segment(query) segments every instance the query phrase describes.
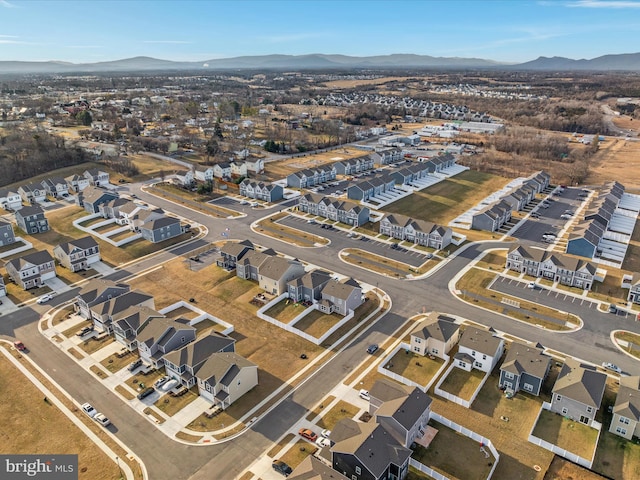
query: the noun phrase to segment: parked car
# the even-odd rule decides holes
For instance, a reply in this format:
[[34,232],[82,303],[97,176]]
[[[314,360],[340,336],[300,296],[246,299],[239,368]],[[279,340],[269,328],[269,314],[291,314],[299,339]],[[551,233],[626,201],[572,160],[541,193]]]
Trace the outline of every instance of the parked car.
[[43,304],[51,300],[54,296],[52,293],[48,293],[48,294],[43,295],[37,299],[37,303],[39,304]]
[[531,289],[535,289],[536,287],[536,286],[535,282],[530,282],[527,284],[527,288]]
[[621,374],[622,372],[621,368],[616,365],[612,363],[607,362],[603,362],[602,365],[602,366],[604,369],[612,371],[616,373]]
[[565,214],[560,215],[560,219],[569,220],[573,217],[572,216],[568,214],[565,213]]
[[379,346],[376,344],[371,344],[373,345],[369,345],[369,346],[367,349],[367,353],[372,354],[373,354],[378,350]]
[[318,438],[315,443],[321,448],[331,446],[331,442],[329,439],[329,438],[322,437],[318,437]]
[[172,379],[168,381],[161,386],[160,390],[164,391],[168,391],[172,389],[179,384],[179,381],[176,379]]
[[321,432],[321,436],[327,438],[329,438],[331,433],[331,430],[327,429],[323,429]]
[[128,366],[128,370],[132,372],[133,371],[142,365],[142,359],[138,359],[134,361]]
[[280,460],[274,460],[272,463],[272,468],[277,472],[281,474],[286,477],[287,477],[292,473],[292,469],[289,465],[284,462]]
[[19,351],[25,351],[26,349],[26,348],[23,342],[18,340],[17,340],[13,342],[14,347]]
[[614,303],[610,303],[608,307],[608,313],[612,313],[617,314],[618,310],[616,305]]
[[316,441],[318,437],[316,433],[309,429],[302,428],[298,431],[299,435],[306,439],[312,441],[310,442],[314,442]]
[[101,425],[106,428],[111,423],[109,419],[103,414],[101,413],[97,413],[93,418]]
[[537,219],[541,216],[538,213],[534,212],[530,214],[530,217],[536,219]]
[[94,330],[94,327],[92,326],[87,326],[83,328],[76,333],[77,336],[82,337],[86,335]]
[[362,398],[368,401],[370,400],[370,395],[368,391],[363,389],[362,388],[359,392],[360,399],[361,398]]
[[88,403],[85,403],[80,406],[85,414],[92,418],[98,413],[92,405]]
[[141,400],[145,398],[155,392],[155,389],[152,387],[147,387],[137,395],[137,397],[140,401]]
[[154,383],[154,387],[157,388],[163,385],[170,380],[171,380],[171,377],[167,376],[164,376],[160,378]]

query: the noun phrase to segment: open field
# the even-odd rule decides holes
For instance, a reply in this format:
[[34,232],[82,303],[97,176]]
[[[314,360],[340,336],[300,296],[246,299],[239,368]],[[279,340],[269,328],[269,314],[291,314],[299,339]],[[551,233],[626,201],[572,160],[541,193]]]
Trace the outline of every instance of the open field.
[[414,193],[385,207],[385,211],[402,214],[414,218],[433,222],[445,225],[456,217],[475,205],[490,193],[503,187],[508,183],[508,179],[501,177],[472,170],[468,170],[453,177],[447,179],[425,189]]
[[279,223],[277,220],[287,216],[288,214],[283,212],[259,221],[256,226],[257,231],[269,236],[291,244],[303,247],[312,247],[318,245],[326,245],[330,242],[324,237],[305,232]]
[[615,180],[620,181],[626,188],[629,193],[640,193],[640,142],[621,139],[616,138],[601,142],[598,153],[594,156],[592,163],[591,171],[584,184],[601,184],[608,181]]
[[0,391],[11,392],[11,395],[0,395],[0,429],[2,441],[1,449],[4,453],[23,454],[40,454],[51,453],[53,444],[57,454],[78,454],[79,480],[118,480],[120,476],[117,466],[77,427],[56,407],[49,402],[43,402],[43,394],[17,370],[4,356],[0,353]]
[[377,273],[395,278],[398,277],[405,277],[412,269],[405,263],[390,259],[364,250],[353,248],[348,248],[340,251],[340,258],[347,263],[354,265],[373,271]]
[[586,459],[591,459],[596,447],[596,440],[598,435],[598,431],[588,426],[576,421],[570,420],[560,415],[546,410],[542,410],[537,423],[532,433],[535,436],[569,451]]

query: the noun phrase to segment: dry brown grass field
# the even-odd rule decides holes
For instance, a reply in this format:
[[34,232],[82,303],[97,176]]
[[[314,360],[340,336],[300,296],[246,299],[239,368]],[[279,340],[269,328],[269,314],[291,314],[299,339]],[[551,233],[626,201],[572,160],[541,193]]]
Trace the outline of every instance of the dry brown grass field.
[[338,89],[343,88],[348,89],[360,86],[367,85],[382,85],[389,82],[396,81],[405,81],[414,77],[380,77],[382,78],[370,79],[362,79],[336,80],[323,83],[328,88],[334,88]]
[[615,180],[621,182],[629,193],[640,193],[640,142],[608,137],[609,139],[601,143],[599,151],[594,157],[590,174],[585,183],[598,185],[608,181]]

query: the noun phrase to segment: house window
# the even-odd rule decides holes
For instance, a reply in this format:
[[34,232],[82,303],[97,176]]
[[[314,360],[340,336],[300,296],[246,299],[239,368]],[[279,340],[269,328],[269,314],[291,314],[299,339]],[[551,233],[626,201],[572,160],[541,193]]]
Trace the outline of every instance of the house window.
[[435,355],[437,355],[439,352],[439,350],[435,348],[432,348],[431,352]]
[[562,397],[561,395],[556,395],[556,401],[561,401]]
[[620,434],[621,435],[626,435],[627,433],[626,429],[619,427],[616,428],[616,433]]
[[181,337],[181,341],[183,344],[186,340],[186,337],[184,336]]
[[561,411],[563,415],[565,415],[569,412],[568,411],[567,407],[563,407]]
[[525,391],[533,392],[533,385],[526,383],[525,383],[523,387]]
[[420,352],[420,347],[418,346],[414,346],[414,351],[416,352]]
[[421,339],[419,338],[414,338],[416,344],[417,342],[418,344],[421,343]]
[[487,358],[487,356],[483,354],[482,358],[484,359],[482,360],[486,360]]
[[591,413],[593,412],[593,408],[591,407],[587,407],[587,413]]
[[357,475],[361,475],[361,467],[357,466],[355,468],[355,472]]
[[625,424],[625,425],[629,425],[630,420],[629,419],[624,417],[620,417],[619,420],[619,422]]
[[513,373],[509,372],[505,372],[505,378],[508,379],[514,379],[514,377],[515,377]]

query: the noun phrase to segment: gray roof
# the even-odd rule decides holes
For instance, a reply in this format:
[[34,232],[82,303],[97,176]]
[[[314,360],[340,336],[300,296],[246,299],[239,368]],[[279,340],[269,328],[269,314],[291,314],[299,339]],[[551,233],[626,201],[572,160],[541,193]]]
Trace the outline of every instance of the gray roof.
[[235,376],[242,368],[255,367],[255,364],[236,353],[232,352],[223,352],[219,353],[212,353],[209,357],[198,369],[195,373],[196,377],[213,385],[220,383],[228,385],[231,377]]
[[172,319],[167,318],[163,316],[155,318],[140,330],[137,337],[139,343],[143,343],[150,347],[153,343],[158,343],[162,344],[179,332],[182,331],[191,331],[195,332],[195,328],[185,323]]
[[[129,291],[130,287],[128,284],[122,283],[117,283],[111,280],[105,279],[92,279],[81,289],[78,295],[85,303],[89,304],[103,295],[108,294],[108,291],[125,293]],[[107,301],[107,298],[103,299]]]
[[384,402],[376,412],[376,417],[391,417],[397,421],[406,431],[410,430],[417,422],[420,418],[430,407],[432,400],[429,396],[418,388],[414,387],[411,393],[403,397]]
[[591,275],[596,273],[596,266],[592,263],[585,260],[577,256],[549,251],[533,247],[520,245],[513,248],[508,254],[517,253],[524,258],[533,260],[541,263],[551,261],[555,266],[572,271],[576,271],[584,269],[588,271]]
[[349,480],[345,476],[319,460],[312,455],[308,455],[293,471],[288,477],[291,480]]
[[427,340],[427,339],[432,338],[445,342],[449,341],[459,330],[459,325],[455,323],[454,319],[432,311],[425,320],[424,319],[410,335],[413,336]]
[[64,252],[68,254],[75,248],[84,250],[98,246],[97,241],[91,236],[88,236],[72,240],[68,242],[62,243],[59,246]]
[[272,256],[264,260],[260,266],[259,274],[270,279],[280,279],[288,270],[293,265],[301,265],[299,261],[295,260],[289,260],[282,257]]
[[128,308],[134,305],[139,305],[146,301],[154,297],[140,291],[131,291],[100,303],[92,307],[98,314],[102,315],[106,314],[112,316],[127,309]]
[[195,368],[202,364],[213,353],[220,352],[231,345],[235,345],[235,340],[228,336],[218,332],[213,332],[178,350],[168,353],[164,358],[169,362],[178,366],[186,365]]
[[25,217],[35,215],[43,215],[44,217],[44,211],[39,205],[36,204],[34,205],[23,206],[20,210],[18,210],[14,213],[24,218]]
[[468,327],[463,333],[459,342],[460,347],[465,347],[483,354],[494,356],[502,343],[503,343],[503,340],[493,335],[493,333],[489,331],[472,327]]
[[312,289],[316,288],[322,285],[331,279],[331,275],[327,272],[322,270],[315,270],[310,272],[305,273],[302,277],[296,278],[292,280],[287,283],[288,286],[305,287]]
[[603,373],[597,371],[595,367],[585,364],[580,364],[575,358],[567,357],[554,386],[553,393],[561,395],[596,409],[600,407],[605,388],[607,376]]
[[98,187],[88,186],[82,192],[82,198],[83,202],[89,203],[93,203],[100,199],[104,196],[111,196],[113,199],[119,196],[117,193],[109,190]]
[[180,220],[174,217],[166,216],[158,218],[148,221],[143,224],[142,228],[151,230],[155,230],[163,227],[180,223]]
[[523,344],[518,342],[513,342],[508,349],[506,357],[500,369],[507,372],[512,373],[519,376],[525,373],[541,379],[545,378],[549,365],[551,361],[551,357],[545,355],[541,349]]
[[[407,396],[411,390],[411,387],[406,386],[393,381],[384,377],[375,382],[369,393],[371,397],[379,400],[382,402],[386,402],[397,399],[402,398]],[[332,438],[333,440],[333,433]]]
[[355,289],[361,287],[354,285],[348,281],[340,284],[337,280],[332,280],[326,284],[322,290],[322,295],[332,296],[338,298],[345,300],[350,296]]
[[131,329],[135,332],[137,332],[141,325],[142,325],[149,320],[155,318],[165,318],[164,315],[150,308],[144,306],[134,305],[113,316],[113,322],[117,323],[123,330]]
[[247,247],[252,250],[255,248],[250,240],[245,240],[241,242],[226,242],[219,251],[223,254],[234,257],[238,257]]
[[640,422],[640,376],[620,377],[620,386],[613,411],[613,413],[628,418],[637,422]]
[[49,252],[45,250],[41,251],[37,251],[12,260],[8,262],[18,271],[28,264],[39,265],[49,262],[53,262],[53,258]]

